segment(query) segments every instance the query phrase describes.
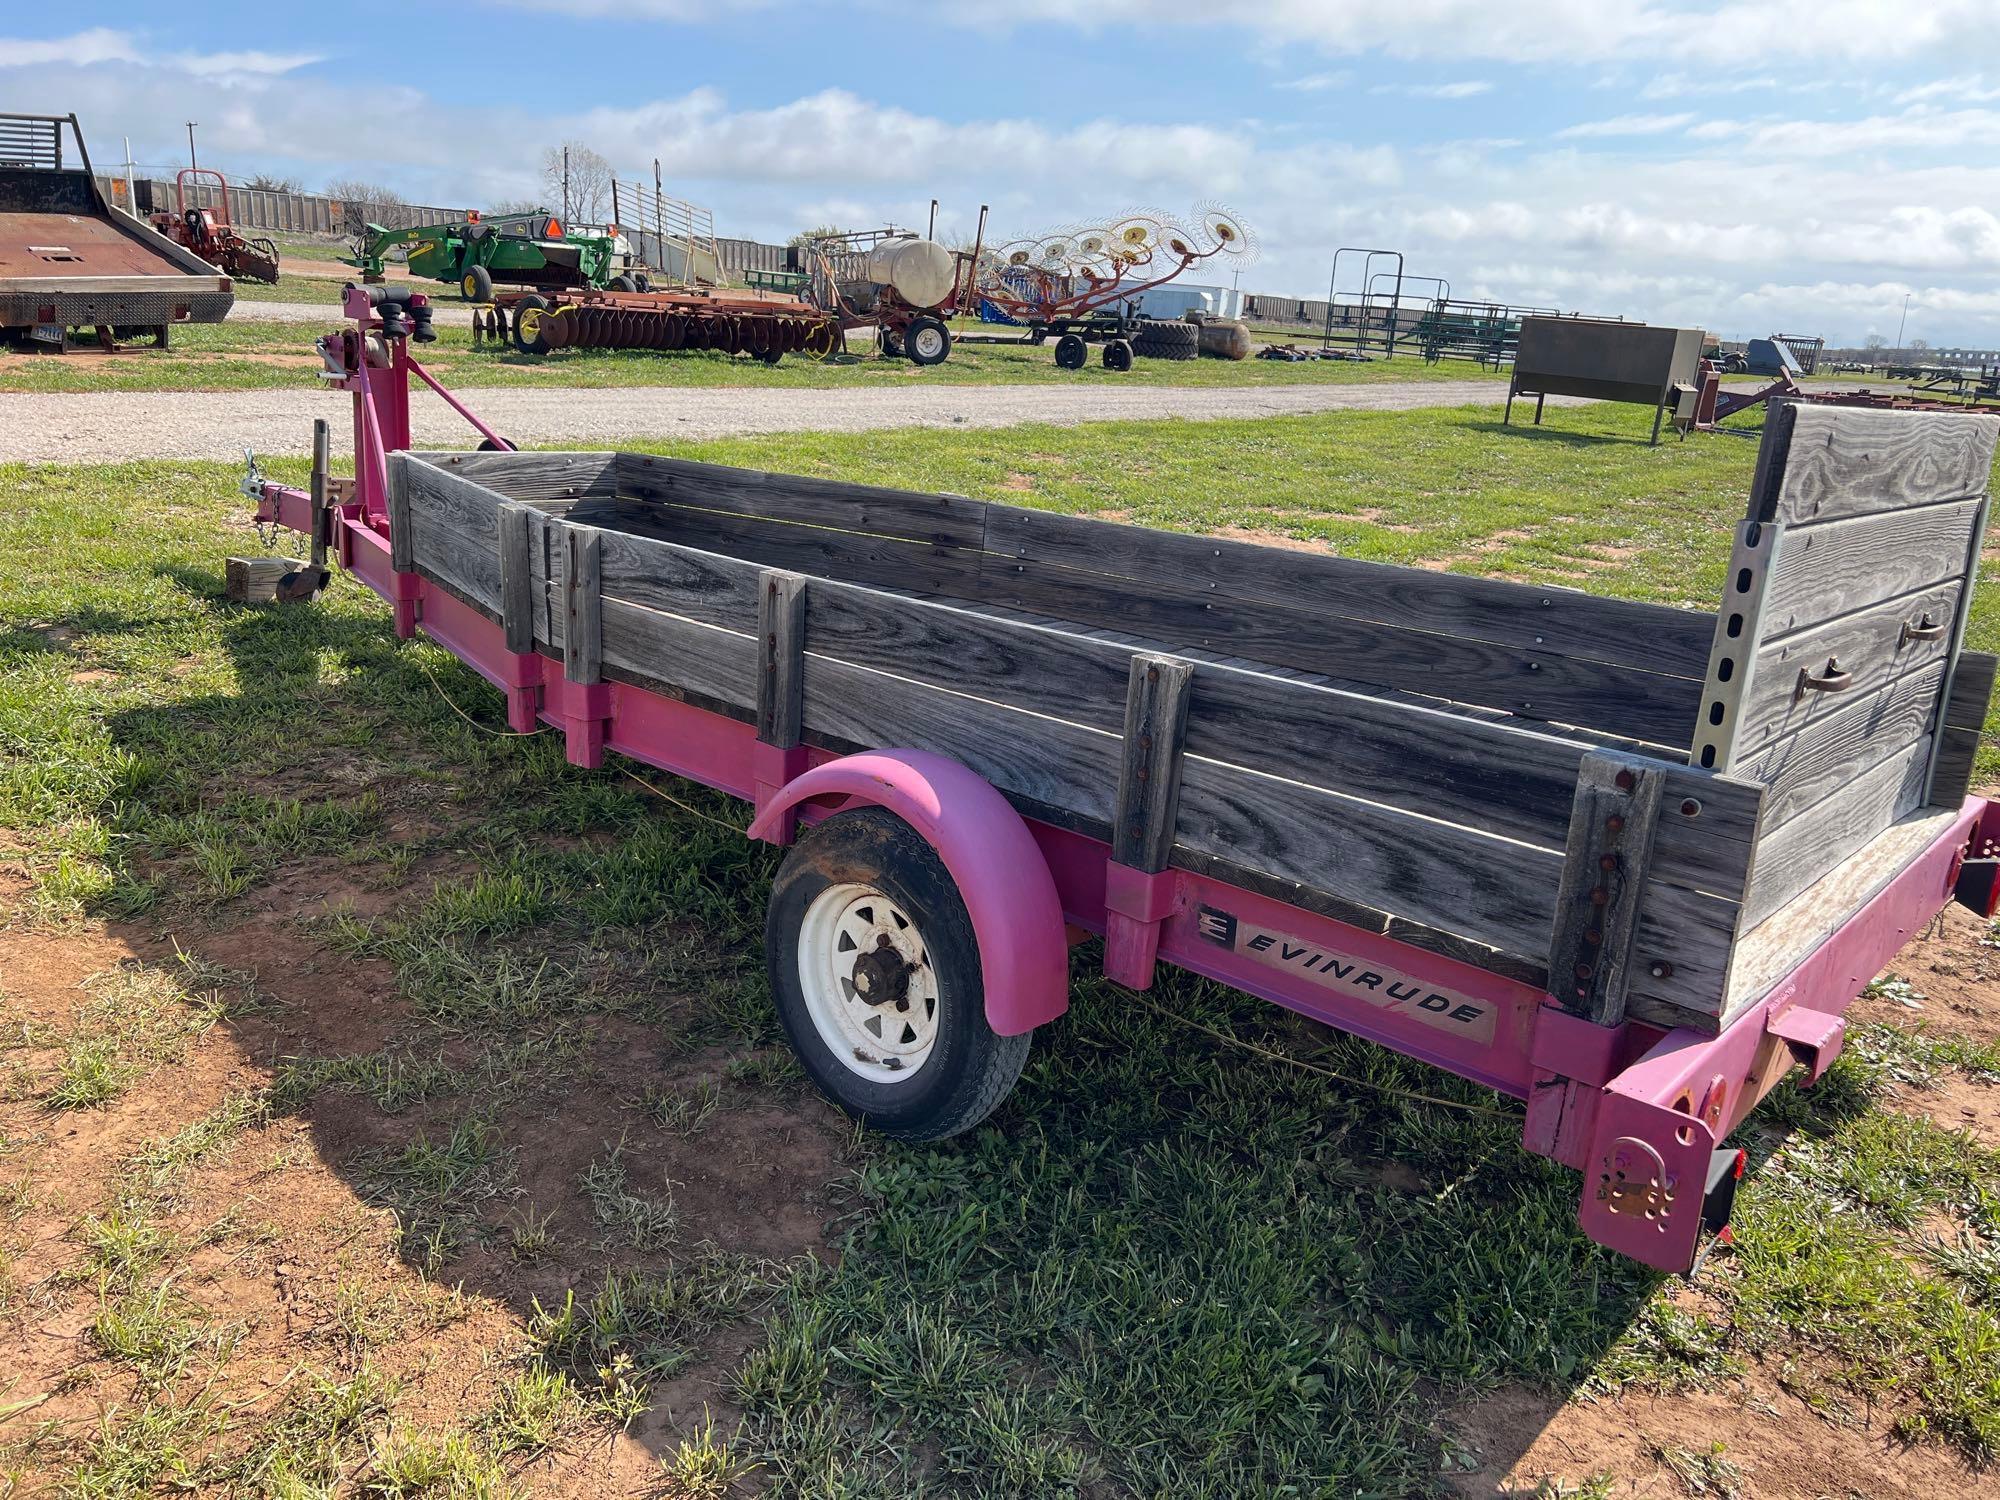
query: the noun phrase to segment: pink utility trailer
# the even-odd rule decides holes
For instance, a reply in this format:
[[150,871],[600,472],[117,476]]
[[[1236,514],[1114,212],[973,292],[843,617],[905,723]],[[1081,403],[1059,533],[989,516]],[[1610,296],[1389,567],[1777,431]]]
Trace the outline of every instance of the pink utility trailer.
[[1101,933],[1107,975],[1138,989],[1171,962],[1526,1101],[1525,1145],[1584,1174],[1580,1221],[1590,1236],[1647,1264],[1684,1272],[1725,1223],[1743,1157],[1721,1141],[1794,1065],[1816,1079],[1838,1054],[1849,1001],[1951,898],[1992,913],[2000,817],[1967,789],[1996,661],[1961,649],[2000,418],[1784,405],[1774,411],[1716,614],[1150,530],[1007,506],[626,453],[515,453],[468,414],[492,452],[408,452],[410,359],[421,293],[349,290],[351,328],[321,340],[331,381],[355,395],[356,476],[336,481],[318,461],[311,493],[252,478],[259,519],[295,528],[392,604],[399,635],[423,630],[503,690],[514,729],[556,726],[583,767],[614,752],[722,789],[755,805],[751,836],[790,846],[771,895],[766,951],[781,1017],[804,1066],[836,1103],[893,1134],[931,1138],[972,1126],[1008,1093],[1036,1029],[1065,1011],[1070,942]]

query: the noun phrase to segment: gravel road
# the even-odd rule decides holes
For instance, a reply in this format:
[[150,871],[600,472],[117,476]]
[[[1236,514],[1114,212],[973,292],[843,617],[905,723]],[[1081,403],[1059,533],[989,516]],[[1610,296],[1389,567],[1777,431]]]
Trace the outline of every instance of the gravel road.
[[[287,323],[319,323],[330,329],[345,324],[340,312],[338,287],[330,287],[325,302],[305,303],[247,300],[239,297],[232,306],[231,317],[233,321],[267,321]],[[436,325],[471,327],[472,307],[461,303],[433,301],[433,321]]]
[[[872,430],[914,426],[1000,427],[1035,422],[1069,425],[1102,420],[1173,418],[1201,420],[1345,410],[1396,410],[1505,401],[1505,387],[1491,382],[1440,381],[1394,385],[1121,390],[1097,386],[934,386],[905,389],[760,389],[754,388],[480,389],[462,396],[495,430],[522,444],[598,446],[634,437],[702,439],[764,432]],[[241,392],[0,394],[0,462],[117,462],[143,458],[237,459],[246,445],[262,455],[309,453],[312,419],[325,416],[333,422],[335,452],[351,447],[349,398],[339,393],[309,389]],[[437,397],[421,387],[412,397],[414,440],[419,446],[471,447],[472,430]]]

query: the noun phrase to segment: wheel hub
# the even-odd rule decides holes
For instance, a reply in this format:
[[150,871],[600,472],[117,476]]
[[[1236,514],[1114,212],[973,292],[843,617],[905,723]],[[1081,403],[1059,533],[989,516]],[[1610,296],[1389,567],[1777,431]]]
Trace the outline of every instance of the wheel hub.
[[858,883],[826,888],[809,906],[799,932],[798,959],[802,993],[814,1024],[831,1051],[849,1069],[876,1082],[901,1082],[912,1076],[929,1057],[938,1035],[938,990],[921,933],[912,919],[882,892]]

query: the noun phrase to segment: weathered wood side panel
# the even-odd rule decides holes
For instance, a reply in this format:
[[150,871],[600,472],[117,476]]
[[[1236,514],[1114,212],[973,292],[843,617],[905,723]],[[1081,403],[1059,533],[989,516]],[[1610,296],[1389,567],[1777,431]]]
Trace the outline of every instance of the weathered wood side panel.
[[609,597],[602,602],[602,658],[606,676],[677,696],[691,695],[749,718],[757,708],[758,655],[756,638],[747,633],[735,632]]
[[574,452],[438,451],[412,450],[409,456],[440,470],[474,482],[508,498],[529,503],[611,498],[614,493],[617,454],[597,451]]
[[1685,745],[1701,690],[1699,681],[1464,637],[1432,634],[1367,620],[1317,613],[1293,606],[1206,592],[1193,582],[1136,582],[1053,564],[989,559],[981,588],[988,601],[1095,625],[1141,631],[1177,650],[1190,647],[1221,651],[1277,667],[1328,674],[1364,683],[1498,708],[1524,717],[1597,729],[1655,743]]
[[1511,582],[1378,564],[995,504],[989,508],[985,548],[1002,562],[1055,564],[1147,583],[1181,583],[1213,595],[1280,603],[1303,610],[1504,645],[1524,650],[1609,662],[1669,675],[1700,677],[1706,659],[1711,621],[1706,614]]
[[407,508],[407,526],[398,526],[392,513],[392,552],[408,560],[411,569],[419,570],[445,584],[496,619],[502,610],[498,520],[502,497],[481,484],[432,466],[410,454],[390,454],[388,466],[392,505]]
[[[1758,649],[1745,699],[1736,757],[1755,754],[1775,741],[1834,716],[1858,695],[1872,692],[1943,661],[1952,651],[1951,631],[1962,587],[1955,579],[1776,639]],[[1834,662],[1852,685],[1840,691],[1818,691],[1806,684],[1829,677],[1829,664]]]
[[988,504],[963,497],[897,490],[798,475],[769,473],[648,455],[617,454],[616,481],[620,494],[642,501],[909,540],[934,546],[977,550],[982,546]]
[[815,655],[809,650],[804,662],[803,717],[806,740],[840,749],[891,746],[928,750],[953,757],[1058,824],[1108,839],[1114,808],[1121,738],[1054,719],[1039,718],[999,705]]
[[1851,854],[1923,804],[1929,764],[1929,743],[1927,738],[1911,744],[1847,783],[1838,795],[1825,798],[1760,839],[1744,909],[1745,928],[1756,925]]
[[1768,833],[1821,800],[1840,791],[1860,773],[1932,733],[1944,668],[1942,663],[1934,663],[1859,698],[1847,693],[1830,705],[1833,711],[1742,761],[1734,775],[1765,784],[1764,829]]
[[1975,762],[1994,687],[1996,667],[2000,667],[2000,658],[1988,653],[1963,651],[1957,660],[1943,714],[1943,723],[1928,802],[1934,806],[1956,808],[1971,788]]
[[1195,666],[1185,661],[1149,654],[1132,656],[1122,738],[1122,748],[1112,841],[1112,857],[1121,864],[1150,873],[1165,869],[1175,840],[1184,738]]
[[1820,522],[1982,496],[1990,483],[2000,416],[1859,408],[1785,401],[1772,411],[1753,489],[1751,519],[1794,524]]
[[1787,529],[1767,586],[1763,628],[1771,639],[1830,618],[1964,577],[1969,546],[1981,514],[1977,499]]

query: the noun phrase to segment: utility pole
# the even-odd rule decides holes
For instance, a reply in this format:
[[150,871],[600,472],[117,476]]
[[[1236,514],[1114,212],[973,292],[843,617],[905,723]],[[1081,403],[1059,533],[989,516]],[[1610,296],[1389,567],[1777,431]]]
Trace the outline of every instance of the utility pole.
[[190,168],[198,168],[198,161],[196,157],[195,136],[196,122],[186,122],[190,151]]
[[566,225],[570,217],[570,155],[569,148],[566,143],[563,148],[562,164],[563,218]]
[[1910,303],[1913,294],[1906,293],[1901,316],[1899,320],[1899,325],[1896,346],[1899,351],[1904,347],[1903,342],[1904,330]]

